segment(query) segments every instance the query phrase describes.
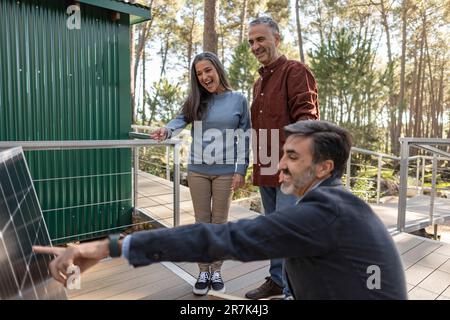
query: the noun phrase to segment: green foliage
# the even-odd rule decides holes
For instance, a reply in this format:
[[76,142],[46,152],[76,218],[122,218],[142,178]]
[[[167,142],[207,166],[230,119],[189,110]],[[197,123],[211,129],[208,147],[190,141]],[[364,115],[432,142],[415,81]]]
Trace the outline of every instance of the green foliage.
[[359,197],[364,200],[368,202],[369,202],[375,198],[376,198],[376,182],[371,180],[361,179],[357,179],[353,185],[352,186],[352,192]]
[[175,117],[181,105],[184,98],[184,93],[179,84],[180,83],[173,84],[169,82],[167,78],[161,78],[160,81],[154,83],[152,87],[153,89],[152,93],[146,92],[146,103],[149,107],[149,112],[142,112],[142,110],[137,111],[141,117],[142,123],[152,124],[155,121],[166,123]]
[[278,23],[280,27],[285,26],[288,24],[290,17],[290,1],[288,0],[268,0],[266,5],[266,9],[267,8],[265,13],[271,16]]
[[[383,140],[384,134],[383,130],[375,123],[370,123],[364,126],[359,126],[352,122],[345,122],[340,124],[349,131],[352,135],[354,141],[354,145],[358,146],[358,147],[370,150],[380,150],[380,144]],[[323,120],[328,120],[327,118]]]
[[374,51],[372,47],[372,40],[365,35],[358,34],[342,28],[334,31],[328,41],[318,45],[317,49],[309,52],[310,66],[316,77],[318,84],[322,119],[337,123],[350,129],[354,136],[355,144],[359,146],[374,149],[378,149],[383,133],[376,122],[379,105],[381,100],[385,99],[385,94],[379,85],[380,74],[374,69]]
[[230,83],[234,90],[240,91],[246,95],[249,102],[252,98],[252,90],[253,84],[256,79],[257,75],[257,70],[259,66],[259,63],[251,52],[249,47],[247,43],[243,43],[236,47],[232,57],[231,64],[228,70],[228,75]]

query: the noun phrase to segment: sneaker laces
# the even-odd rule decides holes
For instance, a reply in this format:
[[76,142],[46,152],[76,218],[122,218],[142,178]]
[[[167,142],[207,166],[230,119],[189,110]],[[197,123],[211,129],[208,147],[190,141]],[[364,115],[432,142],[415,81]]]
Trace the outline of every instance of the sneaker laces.
[[197,282],[207,282],[209,277],[209,276],[208,272],[200,272]]
[[222,280],[220,272],[216,271],[215,271],[212,276],[211,278],[211,282],[223,282],[223,280]]

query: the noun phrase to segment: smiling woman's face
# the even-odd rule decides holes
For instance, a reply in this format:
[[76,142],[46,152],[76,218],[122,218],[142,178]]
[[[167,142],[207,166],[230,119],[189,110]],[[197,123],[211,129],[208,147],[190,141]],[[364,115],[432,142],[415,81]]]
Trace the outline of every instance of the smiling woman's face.
[[204,59],[206,60],[202,60],[195,64],[195,69],[197,78],[202,87],[206,89],[209,93],[219,93],[225,91],[221,84],[219,76],[217,71],[213,64],[208,60]]

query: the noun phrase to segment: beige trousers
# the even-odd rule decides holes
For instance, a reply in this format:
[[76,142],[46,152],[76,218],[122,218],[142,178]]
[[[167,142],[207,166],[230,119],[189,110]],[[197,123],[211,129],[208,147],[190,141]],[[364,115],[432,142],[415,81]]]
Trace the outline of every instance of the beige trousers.
[[[227,222],[229,209],[231,204],[232,192],[231,187],[233,175],[213,176],[205,175],[189,171],[187,177],[194,209],[196,222],[221,224]],[[200,272],[204,271],[209,272],[220,271],[223,261],[216,261],[211,264],[205,263],[198,263]]]

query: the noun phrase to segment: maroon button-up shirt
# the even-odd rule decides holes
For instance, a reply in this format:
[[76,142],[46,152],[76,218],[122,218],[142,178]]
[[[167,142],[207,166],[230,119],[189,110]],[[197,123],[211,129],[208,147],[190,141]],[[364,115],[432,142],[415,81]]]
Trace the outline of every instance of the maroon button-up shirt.
[[275,62],[259,69],[260,77],[253,86],[253,101],[251,107],[251,119],[253,131],[253,160],[253,184],[257,186],[265,186],[274,187],[279,186],[278,177],[278,164],[282,154],[282,147],[286,139],[283,127],[289,124],[302,120],[319,120],[318,93],[316,82],[312,73],[305,65],[298,61],[288,60],[285,56],[281,56]]

